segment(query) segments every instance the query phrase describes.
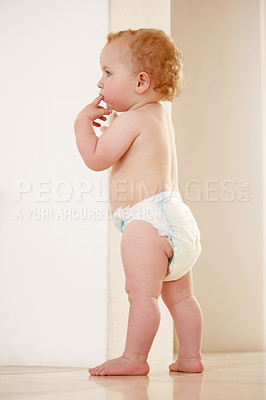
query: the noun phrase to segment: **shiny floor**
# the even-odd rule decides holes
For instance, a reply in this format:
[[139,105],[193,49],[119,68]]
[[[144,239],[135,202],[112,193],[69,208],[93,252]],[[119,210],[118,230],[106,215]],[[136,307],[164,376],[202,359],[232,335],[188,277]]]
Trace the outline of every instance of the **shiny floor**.
[[93,377],[89,376],[86,369],[78,368],[31,367],[18,367],[12,366],[0,367],[0,399],[25,400],[39,399],[56,400],[139,400],[170,400],[174,399],[183,400],[251,400],[266,400],[266,353],[221,353],[219,354],[204,354],[205,372],[201,374],[189,374],[168,372],[168,363],[151,363],[151,370],[149,376],[127,377]]

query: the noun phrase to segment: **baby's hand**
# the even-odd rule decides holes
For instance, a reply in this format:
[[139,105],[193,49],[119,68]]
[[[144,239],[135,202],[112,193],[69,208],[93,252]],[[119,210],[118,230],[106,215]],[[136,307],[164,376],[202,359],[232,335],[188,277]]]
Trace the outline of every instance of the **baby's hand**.
[[[116,112],[111,116],[113,117],[111,121],[111,124],[115,118],[119,116],[118,115]],[[102,126],[100,129],[100,131],[104,132],[107,128],[108,130],[108,127],[106,126]]]
[[99,105],[103,98],[100,94],[98,97],[94,99],[91,103],[84,107],[84,109],[78,114],[77,119],[80,119],[85,118],[90,120],[95,127],[101,127],[101,123],[95,122],[96,119],[99,119],[103,121],[107,121],[105,115],[110,115],[113,111],[109,108],[105,108]]

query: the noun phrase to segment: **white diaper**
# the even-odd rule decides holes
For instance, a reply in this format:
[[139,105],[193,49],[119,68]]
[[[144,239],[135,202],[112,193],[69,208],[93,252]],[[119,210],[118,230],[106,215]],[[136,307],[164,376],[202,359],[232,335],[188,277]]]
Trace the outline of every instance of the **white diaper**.
[[198,258],[202,250],[200,239],[200,232],[195,219],[190,209],[183,201],[179,193],[172,191],[165,191],[148,198],[132,206],[120,207],[116,209],[113,215],[113,219],[116,227],[123,233],[128,223],[134,220],[142,220],[151,223],[152,226],[158,230],[159,235],[166,236],[173,250],[173,255],[169,260],[168,271],[164,281],[177,280],[183,276],[192,269]]

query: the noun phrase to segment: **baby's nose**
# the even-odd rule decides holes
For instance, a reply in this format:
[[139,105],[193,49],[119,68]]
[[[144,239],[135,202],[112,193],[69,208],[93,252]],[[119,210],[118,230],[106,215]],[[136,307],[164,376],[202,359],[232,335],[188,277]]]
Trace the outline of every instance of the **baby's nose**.
[[102,83],[102,79],[100,79],[97,84],[97,87],[102,88],[103,84]]

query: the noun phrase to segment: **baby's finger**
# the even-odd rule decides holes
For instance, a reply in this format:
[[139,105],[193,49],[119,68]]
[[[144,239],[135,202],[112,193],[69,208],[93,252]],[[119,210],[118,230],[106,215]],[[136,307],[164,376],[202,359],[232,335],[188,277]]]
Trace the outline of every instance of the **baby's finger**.
[[92,123],[93,126],[97,127],[101,127],[101,124],[94,121]]
[[104,97],[100,95],[96,97],[92,102],[92,104],[98,105],[102,100],[103,98]]
[[105,108],[99,105],[98,105],[97,109],[101,111],[103,116],[105,114],[107,115],[111,113],[112,113],[112,109],[108,108]]
[[112,110],[108,108],[104,108],[100,110],[102,115],[98,117],[101,119],[102,119],[102,118],[104,115],[108,115],[112,114]]

